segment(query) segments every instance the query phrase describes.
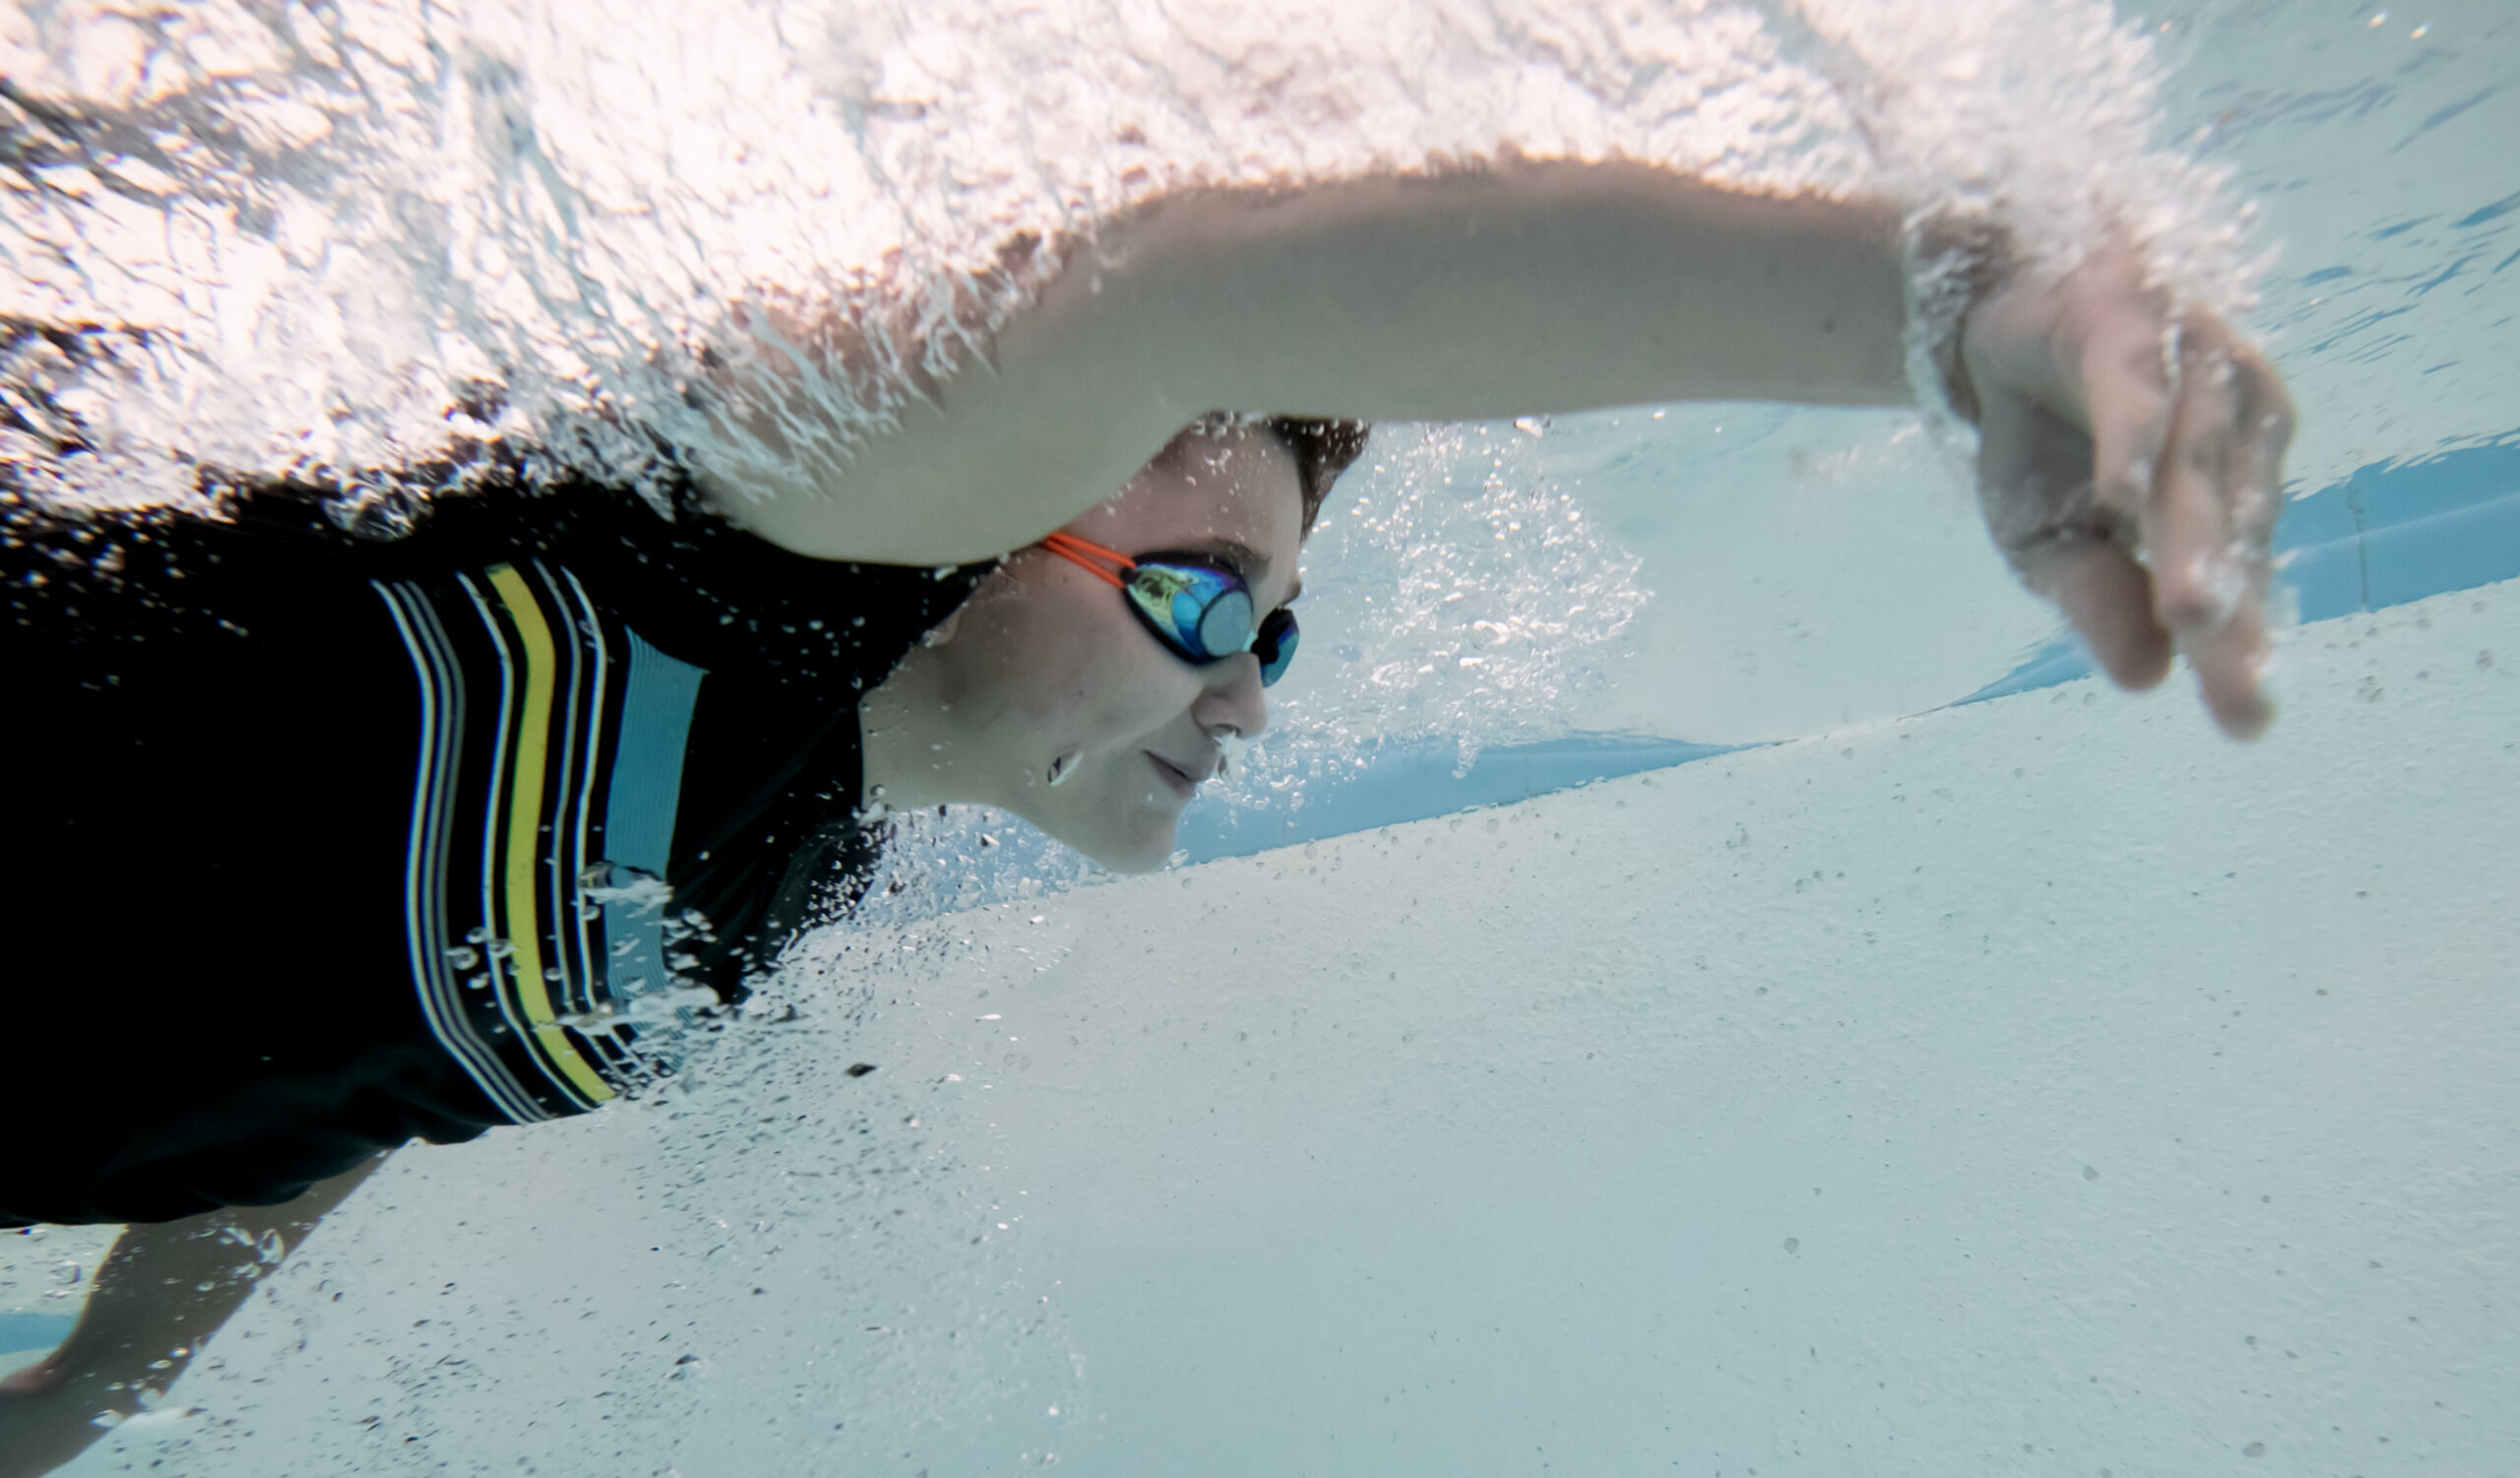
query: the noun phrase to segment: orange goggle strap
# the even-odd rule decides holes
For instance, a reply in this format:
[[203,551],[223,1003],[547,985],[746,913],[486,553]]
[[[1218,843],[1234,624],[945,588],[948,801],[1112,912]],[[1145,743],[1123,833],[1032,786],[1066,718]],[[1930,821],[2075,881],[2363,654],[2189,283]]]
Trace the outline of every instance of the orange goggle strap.
[[1133,558],[1118,551],[1063,532],[1055,532],[1040,540],[1040,545],[1051,552],[1069,560],[1117,589],[1126,589],[1124,574],[1135,571],[1137,564]]

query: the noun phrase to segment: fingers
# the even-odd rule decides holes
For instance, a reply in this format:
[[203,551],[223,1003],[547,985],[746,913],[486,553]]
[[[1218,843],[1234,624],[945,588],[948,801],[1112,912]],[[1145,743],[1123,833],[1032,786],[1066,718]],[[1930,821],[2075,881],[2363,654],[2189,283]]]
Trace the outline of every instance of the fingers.
[[2297,425],[2296,412],[2279,376],[2259,353],[2236,342],[2230,347],[2240,389],[2238,454],[2243,460],[2234,467],[2233,533],[2236,544],[2261,555],[2268,554],[2281,502],[2283,461]]
[[2153,573],[2156,610],[2164,624],[2184,635],[2200,635],[2223,626],[2246,592],[2230,555],[2232,497],[2237,451],[2240,389],[2236,364],[2215,324],[2201,316],[2180,335],[2178,383],[2170,439],[2154,475],[2152,494],[2141,511],[2141,527]]
[[2271,724],[2272,710],[2260,687],[2268,644],[2264,606],[2283,451],[2292,431],[2291,406],[2273,372],[2211,315],[2198,312],[2182,323],[2173,421],[2140,521],[2151,571],[2153,611],[2190,659],[2204,701],[2220,726],[2235,738],[2255,739]]
[[2156,686],[2169,673],[2174,653],[2173,635],[2154,618],[2147,573],[2124,548],[2113,543],[2085,542],[2055,548],[2048,558],[2039,584],[2065,613],[2110,679],[2127,690]]
[[2087,481],[2093,442],[2070,422],[2009,395],[1989,403],[1981,421],[1980,480],[1990,535],[2030,589],[2056,604],[2078,631],[2101,667],[2121,686],[2140,689],[2157,683],[2168,673],[2173,653],[2172,635],[2154,618],[2148,574],[2131,555],[2134,518],[2094,500]]
[[1990,531],[2030,587],[2058,604],[2112,680],[2129,688],[2150,686],[2165,676],[2174,650],[2188,656],[2204,703],[2222,730],[2238,739],[2256,738],[2273,718],[2260,685],[2269,642],[2264,607],[2283,455],[2293,430],[2293,409],[2273,371],[2212,315],[2195,312],[2181,325],[2174,360],[2150,304],[2118,298],[2084,329],[2074,359],[2080,405],[1996,391],[1981,421],[1980,474]]
[[2159,467],[2174,426],[2174,391],[2168,349],[2156,319],[2148,313],[2116,314],[2093,331],[2083,346],[2078,368],[2092,442],[2094,494],[2104,504],[2130,517],[2138,516],[2152,495]]
[[2058,603],[2113,680],[2134,688],[2160,680],[2174,650],[2188,656],[2206,706],[2227,734],[2251,739],[2266,730],[2273,712],[2260,687],[2269,639],[2265,610],[2283,457],[2295,420],[2279,377],[2217,317],[2200,309],[2175,319],[2166,292],[2149,284],[2140,253],[2121,245],[2101,249],[2060,280],[2017,273],[1971,312],[1959,345],[1981,403],[1980,488],[1990,533],[2031,588]]
[[2219,323],[2209,324],[2228,379],[2231,416],[2218,491],[2227,525],[2221,554],[2222,577],[2238,591],[2228,617],[2180,631],[2180,643],[2197,677],[2200,694],[2220,726],[2233,737],[2245,739],[2260,737],[2272,723],[2273,709],[2262,688],[2270,641],[2264,604],[2271,575],[2271,542],[2281,498],[2282,460],[2295,426],[2294,410],[2279,378],[2257,353],[2230,340]]
[[2271,725],[2275,709],[2262,688],[2268,636],[2261,601],[2253,594],[2223,626],[2201,637],[2181,639],[2179,645],[2188,658],[2197,682],[2199,694],[2218,726],[2234,739],[2252,740],[2261,737]]
[[2100,663],[2121,686],[2146,686],[2163,676],[2173,645],[2189,656],[2204,702],[2220,727],[2236,738],[2256,738],[2273,714],[2259,687],[2267,648],[2263,604],[2282,449],[2291,432],[2291,410],[2272,371],[2209,313],[2192,313],[2181,323],[2173,352],[2151,300],[2121,289],[2086,327],[2077,364],[2091,442],[2092,504],[2098,525],[2142,551],[2141,564],[2116,547],[2050,555],[2051,574],[2042,585],[2082,632]]

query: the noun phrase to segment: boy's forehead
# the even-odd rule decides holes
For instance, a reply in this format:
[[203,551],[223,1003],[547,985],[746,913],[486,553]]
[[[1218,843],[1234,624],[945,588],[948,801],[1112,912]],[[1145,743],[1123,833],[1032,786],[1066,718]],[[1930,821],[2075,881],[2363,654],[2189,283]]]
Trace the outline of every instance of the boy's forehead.
[[1292,456],[1263,430],[1185,437],[1108,507],[1121,521],[1140,529],[1233,541],[1262,556],[1278,558],[1278,546],[1296,541],[1301,523],[1300,479]]
[[1303,527],[1299,476],[1292,457],[1266,430],[1230,432],[1186,436],[1149,464],[1124,491],[1070,527],[1073,533],[1132,553],[1166,550],[1203,553],[1217,558],[1252,582],[1255,596],[1274,607],[1293,599]]

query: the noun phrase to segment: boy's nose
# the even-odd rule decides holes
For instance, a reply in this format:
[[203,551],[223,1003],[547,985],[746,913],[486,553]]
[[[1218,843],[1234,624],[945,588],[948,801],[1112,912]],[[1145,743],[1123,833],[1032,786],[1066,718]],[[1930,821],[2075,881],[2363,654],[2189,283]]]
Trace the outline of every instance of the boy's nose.
[[1243,739],[1255,738],[1265,729],[1269,715],[1258,658],[1248,653],[1239,653],[1213,665],[1211,677],[1191,711],[1202,730],[1214,738],[1228,733]]

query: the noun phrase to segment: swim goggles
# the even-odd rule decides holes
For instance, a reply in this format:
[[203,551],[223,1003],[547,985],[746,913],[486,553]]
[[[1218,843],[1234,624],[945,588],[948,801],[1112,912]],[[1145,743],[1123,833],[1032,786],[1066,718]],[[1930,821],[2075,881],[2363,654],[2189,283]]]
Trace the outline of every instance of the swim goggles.
[[1129,609],[1164,646],[1189,663],[1203,666],[1248,650],[1259,659],[1263,685],[1273,685],[1285,672],[1299,643],[1294,615],[1283,607],[1254,623],[1254,601],[1241,575],[1211,557],[1193,552],[1160,552],[1134,557],[1062,532],[1041,540],[1041,546],[1123,592]]

